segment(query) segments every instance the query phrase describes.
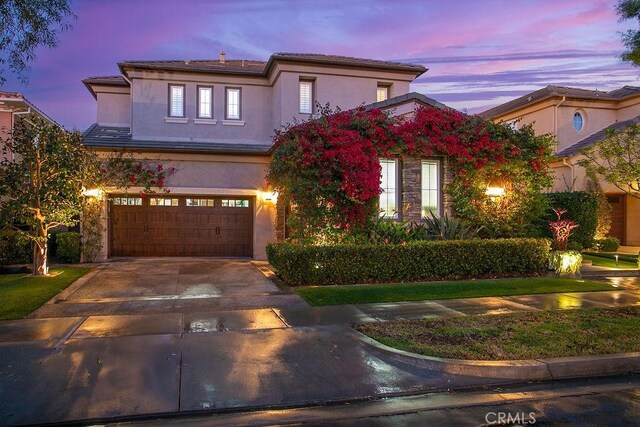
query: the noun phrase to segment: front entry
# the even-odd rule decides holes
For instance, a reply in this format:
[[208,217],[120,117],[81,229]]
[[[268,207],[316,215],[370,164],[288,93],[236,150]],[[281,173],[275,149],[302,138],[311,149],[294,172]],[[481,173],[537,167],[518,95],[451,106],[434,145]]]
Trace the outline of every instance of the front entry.
[[146,197],[117,196],[109,198],[110,236],[110,256],[204,256],[227,257],[252,257],[253,247],[253,198],[242,196],[195,196],[154,195]]
[[611,212],[611,227],[608,235],[619,239],[622,245],[626,244],[625,233],[626,209],[626,195],[616,194],[608,194],[606,197],[612,209]]

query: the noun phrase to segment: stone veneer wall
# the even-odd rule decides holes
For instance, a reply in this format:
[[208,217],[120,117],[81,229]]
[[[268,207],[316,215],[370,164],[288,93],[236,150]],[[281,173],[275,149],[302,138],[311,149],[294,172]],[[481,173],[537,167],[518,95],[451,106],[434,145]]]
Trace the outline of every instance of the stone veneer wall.
[[[405,221],[420,221],[422,217],[421,210],[421,159],[414,157],[404,157],[401,162],[402,196],[402,215],[401,219]],[[452,213],[452,205],[451,196],[443,191],[445,186],[453,181],[453,175],[447,158],[441,158],[441,179],[442,183],[441,194],[442,212],[450,216]],[[276,221],[275,225],[276,241],[283,241],[285,238],[286,201],[279,199],[276,208]]]

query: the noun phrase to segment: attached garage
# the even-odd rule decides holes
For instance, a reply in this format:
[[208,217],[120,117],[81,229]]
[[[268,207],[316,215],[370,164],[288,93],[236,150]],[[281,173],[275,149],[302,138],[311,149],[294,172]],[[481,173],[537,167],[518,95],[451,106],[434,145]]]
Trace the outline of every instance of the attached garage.
[[224,257],[253,257],[253,223],[255,198],[244,196],[191,196],[157,195],[142,197],[123,195],[109,197],[108,205],[110,222],[110,256],[201,256]]

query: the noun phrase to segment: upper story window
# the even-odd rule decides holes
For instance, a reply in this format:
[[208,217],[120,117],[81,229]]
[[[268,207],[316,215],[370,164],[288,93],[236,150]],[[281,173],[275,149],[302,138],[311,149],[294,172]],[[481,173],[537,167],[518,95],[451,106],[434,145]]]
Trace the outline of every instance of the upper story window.
[[185,86],[181,85],[169,84],[169,117],[185,117],[185,96],[184,98]]
[[299,83],[299,112],[306,114],[311,114],[313,106],[313,82],[308,80],[300,80]]
[[382,191],[379,202],[380,216],[385,216],[389,218],[397,218],[398,196],[399,196],[398,187],[398,161],[393,159],[380,159],[381,171],[381,187]]
[[226,88],[226,106],[225,119],[230,120],[240,120],[241,116],[241,88]]
[[577,110],[574,114],[573,119],[573,124],[574,128],[576,131],[580,131],[583,129],[584,123],[584,119],[582,113],[578,111]]
[[211,87],[198,86],[198,100],[197,98],[198,105],[197,116],[198,118],[209,119],[213,118],[213,88]]
[[389,97],[390,87],[387,85],[378,85],[377,88],[376,98],[376,102],[386,101]]
[[440,214],[440,191],[439,187],[440,173],[440,163],[436,160],[423,160],[421,164],[421,204],[422,216],[430,216],[432,213],[437,216]]

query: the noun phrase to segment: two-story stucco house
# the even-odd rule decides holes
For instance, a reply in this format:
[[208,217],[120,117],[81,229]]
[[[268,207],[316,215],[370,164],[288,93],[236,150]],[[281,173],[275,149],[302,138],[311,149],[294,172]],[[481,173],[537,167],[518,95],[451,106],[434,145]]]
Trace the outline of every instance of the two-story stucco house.
[[[384,108],[397,108],[402,115],[419,104],[439,105],[434,101],[417,94],[406,95],[411,81],[427,70],[422,66],[393,62],[326,55],[275,53],[265,62],[246,60],[228,60],[222,52],[218,60],[152,61],[127,61],[119,63],[120,75],[88,78],[83,82],[97,101],[97,121],[84,134],[85,145],[100,152],[126,149],[175,169],[166,182],[169,192],[142,198],[135,188],[124,194],[112,191],[107,194],[104,215],[106,232],[100,259],[112,256],[229,256],[265,259],[265,244],[276,239],[276,195],[270,192],[265,181],[274,130],[296,119],[305,119],[313,114],[317,103],[345,109],[371,104]],[[384,198],[383,208],[391,210],[400,205],[398,162],[388,162],[383,165],[383,188],[394,196]],[[428,184],[435,204],[440,203],[438,164],[429,170],[433,177]]]
[[[578,191],[587,189],[588,178],[583,168],[576,164],[581,157],[580,150],[604,138],[609,130],[618,130],[640,120],[640,87],[627,86],[608,92],[566,87],[548,86],[488,110],[480,114],[484,118],[500,122],[513,122],[515,126],[526,124],[532,124],[537,134],[551,133],[557,137],[558,143],[556,154],[557,161],[552,164],[555,179],[552,191]],[[640,199],[628,196],[609,183],[600,182],[612,208],[612,226],[609,234],[620,239],[623,245],[640,245]]]

